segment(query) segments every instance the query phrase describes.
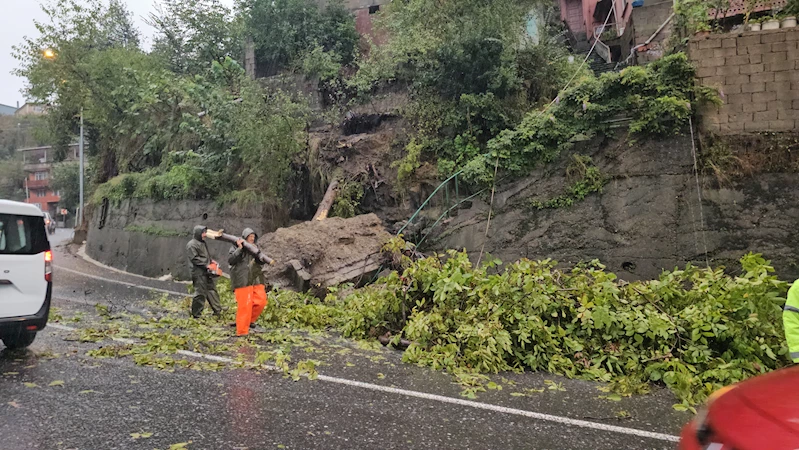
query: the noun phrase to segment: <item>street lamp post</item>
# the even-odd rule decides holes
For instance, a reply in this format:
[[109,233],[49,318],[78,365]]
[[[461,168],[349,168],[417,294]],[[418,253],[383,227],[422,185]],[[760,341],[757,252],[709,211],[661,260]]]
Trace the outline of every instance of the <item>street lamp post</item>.
[[78,226],[83,226],[84,206],[84,135],[83,112],[83,108],[81,108],[80,123],[79,152],[79,203]]

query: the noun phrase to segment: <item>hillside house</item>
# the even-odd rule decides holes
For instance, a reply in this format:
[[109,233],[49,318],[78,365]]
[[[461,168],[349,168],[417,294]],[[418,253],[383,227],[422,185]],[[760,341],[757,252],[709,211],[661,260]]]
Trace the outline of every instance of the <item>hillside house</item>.
[[13,115],[17,110],[17,108],[12,106],[1,104],[0,105],[0,115]]
[[561,17],[568,30],[568,36],[572,46],[577,52],[586,52],[595,44],[595,52],[607,62],[616,62],[626,59],[633,45],[634,35],[631,23],[633,4],[633,0],[559,0]]
[[[45,212],[49,212],[54,218],[60,201],[60,193],[51,189],[52,168],[55,161],[56,150],[51,146],[43,146],[17,149],[23,155],[24,170],[26,174],[25,182],[26,198],[25,202],[35,205]],[[79,148],[78,144],[71,144],[68,149],[65,161],[72,161],[77,160]]]

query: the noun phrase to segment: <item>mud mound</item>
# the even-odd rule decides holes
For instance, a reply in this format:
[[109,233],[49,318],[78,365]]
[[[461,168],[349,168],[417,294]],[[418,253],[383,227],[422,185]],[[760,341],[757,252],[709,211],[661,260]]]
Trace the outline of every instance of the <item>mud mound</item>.
[[260,238],[258,244],[263,251],[278,262],[274,265],[265,267],[264,272],[269,283],[276,287],[300,290],[307,290],[311,288],[325,288],[341,283],[367,281],[382,263],[381,248],[391,237],[375,214],[369,214],[348,219],[328,218],[322,221],[310,221],[286,228],[279,229]]

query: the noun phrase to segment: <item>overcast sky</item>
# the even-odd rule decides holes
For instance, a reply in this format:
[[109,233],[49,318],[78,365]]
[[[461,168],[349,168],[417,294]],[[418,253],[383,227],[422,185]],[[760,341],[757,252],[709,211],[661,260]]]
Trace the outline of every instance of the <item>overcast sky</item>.
[[[17,62],[11,55],[13,45],[21,43],[24,36],[35,36],[37,32],[33,23],[33,19],[44,20],[45,16],[42,12],[40,6],[40,0],[0,0],[0,6],[3,10],[0,14],[0,104],[15,106],[18,101],[22,105],[25,100],[20,90],[24,87],[24,80],[9,73],[17,66]],[[123,0],[134,15],[134,24],[140,31],[145,48],[149,48],[153,31],[143,20],[152,10],[156,0]],[[221,0],[222,3],[229,7],[233,5],[233,0]]]

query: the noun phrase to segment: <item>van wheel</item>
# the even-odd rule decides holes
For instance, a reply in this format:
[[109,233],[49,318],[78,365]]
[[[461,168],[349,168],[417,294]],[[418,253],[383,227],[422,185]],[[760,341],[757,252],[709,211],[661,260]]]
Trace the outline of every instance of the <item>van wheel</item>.
[[3,336],[2,339],[3,342],[8,349],[13,350],[25,348],[32,344],[36,336],[36,331],[23,331],[11,336]]

